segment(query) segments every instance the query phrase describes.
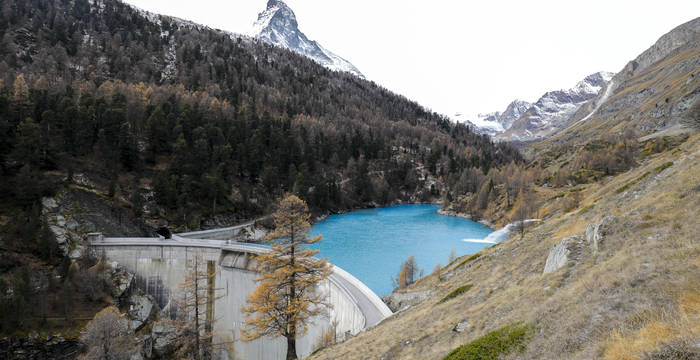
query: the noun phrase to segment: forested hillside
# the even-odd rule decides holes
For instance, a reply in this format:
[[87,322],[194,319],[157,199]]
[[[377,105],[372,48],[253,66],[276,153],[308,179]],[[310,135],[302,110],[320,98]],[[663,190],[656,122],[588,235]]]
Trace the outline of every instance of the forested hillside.
[[[506,145],[493,145],[487,137],[475,135],[467,127],[456,124],[370,82],[345,73],[332,72],[303,57],[253,40],[175,19],[138,11],[118,1],[2,1],[0,31],[1,106],[3,142],[1,148],[3,184],[10,185],[26,178],[37,179],[32,172],[83,173],[110,193],[137,201],[144,186],[153,191],[161,213],[175,224],[198,228],[197,218],[227,211],[245,217],[263,213],[271,200],[289,190],[297,193],[318,210],[341,209],[372,202],[382,204],[419,194],[423,199],[439,196],[440,186],[422,189],[425,176],[444,177],[467,168],[487,169],[521,159],[517,152]],[[4,199],[28,196],[12,187],[3,189]]]

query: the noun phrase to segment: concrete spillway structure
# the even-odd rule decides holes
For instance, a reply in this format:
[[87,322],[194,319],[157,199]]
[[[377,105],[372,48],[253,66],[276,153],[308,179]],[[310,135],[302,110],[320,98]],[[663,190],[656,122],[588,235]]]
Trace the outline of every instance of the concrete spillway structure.
[[[255,279],[259,277],[253,266],[254,255],[269,251],[267,247],[253,244],[232,242],[227,240],[195,239],[176,236],[172,239],[152,238],[105,238],[98,234],[91,234],[89,238],[91,250],[98,255],[104,253],[108,260],[115,261],[137,276],[140,286],[155,298],[160,308],[167,309],[180,294],[180,286],[186,277],[188,261],[198,258],[206,269],[216,269],[213,287],[218,289],[213,311],[215,343],[233,343],[227,350],[218,351],[218,357],[225,359],[284,359],[286,352],[286,341],[282,338],[263,338],[250,342],[241,341],[241,330],[245,325],[245,316],[241,309],[246,305],[248,295],[252,293],[257,286]],[[332,307],[325,316],[314,319],[307,333],[297,339],[297,352],[302,357],[308,356],[315,348],[323,334],[334,329],[337,336],[354,335],[390,316],[391,312],[381,299],[356,278],[334,265],[332,275],[316,289],[324,293]]]

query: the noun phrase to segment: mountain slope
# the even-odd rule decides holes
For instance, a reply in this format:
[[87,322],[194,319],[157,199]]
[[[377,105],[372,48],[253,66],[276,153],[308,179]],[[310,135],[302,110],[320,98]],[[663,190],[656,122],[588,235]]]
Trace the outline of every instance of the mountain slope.
[[[531,146],[533,177],[529,203],[542,203],[534,213],[544,221],[475,256],[464,256],[402,291],[402,298],[428,298],[397,314],[367,332],[320,352],[313,359],[352,358],[441,359],[460,346],[476,342],[492,353],[502,349],[489,333],[518,322],[533,326],[521,339],[522,351],[499,354],[505,359],[700,359],[700,251],[698,213],[700,203],[700,18],[673,29],[612,79],[611,90],[604,91],[575,116],[574,123],[551,138]],[[487,195],[487,200],[497,202],[499,195]],[[516,210],[523,202],[512,204]]]
[[282,0],[269,0],[266,9],[258,15],[258,20],[254,23],[251,35],[271,44],[289,49],[312,59],[326,67],[333,70],[349,72],[363,78],[365,77],[356,67],[346,60],[324,48],[320,44],[313,40],[309,40],[305,34],[299,30],[295,14]]
[[[626,65],[593,100],[581,107],[569,120],[569,129],[550,140],[555,143],[572,140],[576,138],[588,138],[592,133],[609,132],[621,133],[627,130],[633,130],[647,135],[665,132],[675,133],[699,127],[698,102],[700,95],[700,57],[697,52],[700,45],[700,17],[679,26],[659,39],[654,45]],[[548,141],[542,147],[550,146]]]
[[530,141],[545,138],[562,129],[569,119],[578,109],[581,105],[594,98],[611,78],[613,73],[599,72],[589,75],[570,89],[547,92],[524,113],[504,132],[496,136],[497,140],[518,141]]

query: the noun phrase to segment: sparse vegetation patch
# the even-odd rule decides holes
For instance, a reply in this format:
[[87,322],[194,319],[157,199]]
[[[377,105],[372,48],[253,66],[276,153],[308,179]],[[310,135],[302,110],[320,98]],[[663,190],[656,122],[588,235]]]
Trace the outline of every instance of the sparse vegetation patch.
[[646,172],[638,178],[626,184],[614,191],[618,194],[623,192],[627,190],[645,178],[649,175],[650,175],[650,172]]
[[668,168],[674,164],[672,161],[669,161],[655,168],[656,173],[659,173]]
[[460,267],[471,261],[475,260],[481,256],[481,253],[479,252],[472,255],[458,265],[458,267]]
[[439,301],[438,304],[442,303],[446,301],[456,297],[464,293],[473,287],[473,285],[471,284],[468,284],[461,286],[451,292]]

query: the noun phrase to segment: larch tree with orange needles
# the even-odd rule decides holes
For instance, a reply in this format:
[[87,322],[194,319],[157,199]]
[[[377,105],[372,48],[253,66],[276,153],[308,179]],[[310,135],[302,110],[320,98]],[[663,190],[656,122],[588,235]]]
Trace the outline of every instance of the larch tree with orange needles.
[[331,267],[325,260],[314,258],[318,251],[310,249],[306,246],[321,241],[321,236],[310,237],[310,214],[306,203],[295,195],[288,195],[280,203],[274,217],[275,229],[264,240],[270,244],[270,252],[256,256],[257,270],[261,275],[257,280],[259,286],[248,298],[248,304],[244,309],[247,318],[246,327],[242,332],[244,341],[252,341],[262,337],[273,337],[282,336],[287,339],[287,352],[286,359],[297,359],[296,348],[296,339],[298,335],[303,335],[314,317],[323,315],[330,305],[325,300],[327,296],[317,289],[317,285],[331,274]]
[[180,286],[182,299],[174,300],[173,304],[176,308],[176,317],[174,324],[177,330],[177,350],[175,354],[177,358],[182,359],[190,358],[197,360],[203,360],[212,359],[215,348],[220,348],[223,344],[213,344],[213,325],[216,320],[214,316],[214,303],[223,296],[217,293],[222,289],[214,286],[217,273],[214,261],[205,261],[198,255],[188,261],[187,266],[188,273]]

